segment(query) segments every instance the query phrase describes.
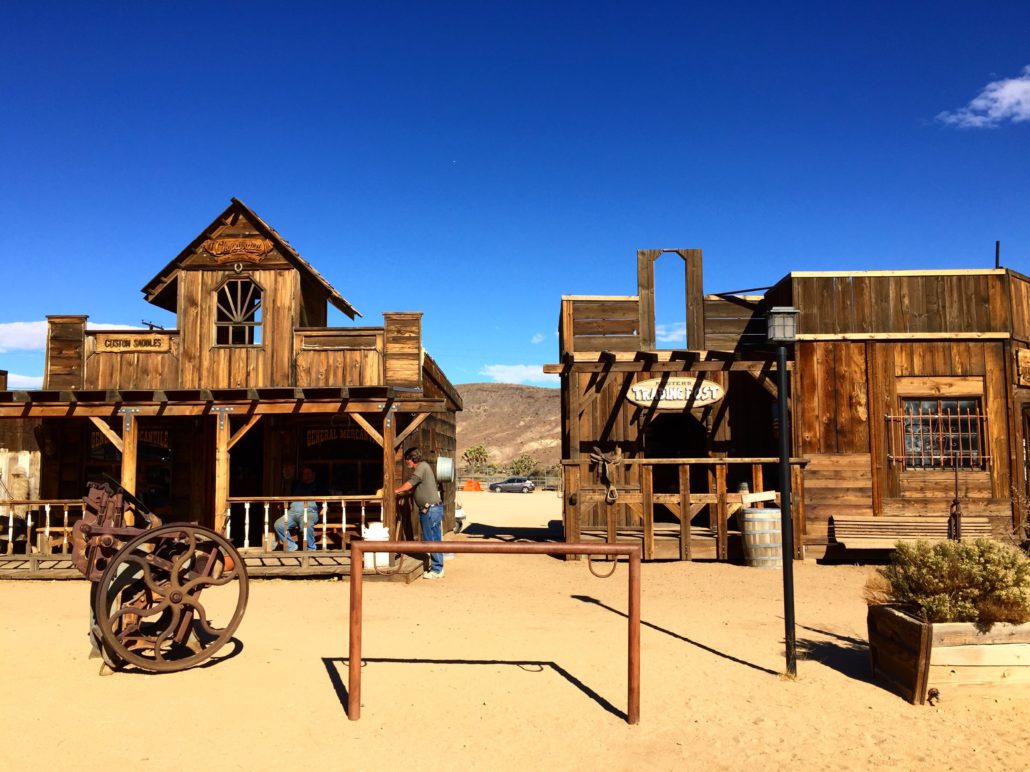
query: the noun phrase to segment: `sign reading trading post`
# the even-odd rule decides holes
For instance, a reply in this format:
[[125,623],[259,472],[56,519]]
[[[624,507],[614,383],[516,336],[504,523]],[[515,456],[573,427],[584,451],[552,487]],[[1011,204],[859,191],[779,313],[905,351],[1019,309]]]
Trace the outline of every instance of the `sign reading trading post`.
[[659,410],[685,410],[689,405],[691,409],[705,407],[721,401],[725,395],[725,390],[718,383],[691,377],[668,378],[663,384],[662,379],[651,379],[632,384],[627,397],[630,402],[643,407],[654,407]]

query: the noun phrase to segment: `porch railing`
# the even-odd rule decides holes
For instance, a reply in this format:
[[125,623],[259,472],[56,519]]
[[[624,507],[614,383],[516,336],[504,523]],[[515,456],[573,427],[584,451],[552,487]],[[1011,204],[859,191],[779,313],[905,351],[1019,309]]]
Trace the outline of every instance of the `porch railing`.
[[[290,504],[317,501],[319,512],[318,521],[315,525],[317,549],[323,551],[331,549],[345,550],[351,535],[360,535],[368,523],[382,520],[382,496],[341,495],[321,496],[308,495],[279,497],[229,497],[226,513],[226,537],[237,546],[247,549],[254,547],[264,549],[268,547],[275,521],[289,511]],[[297,540],[299,549],[306,550],[307,546],[304,536],[308,525],[308,511],[305,507]],[[251,544],[256,523],[260,523],[259,544]]]
[[[5,499],[0,501],[0,543],[7,542],[4,551],[7,555],[15,554],[15,541],[20,541],[23,532],[26,555],[32,552],[69,554],[71,550],[71,531],[75,521],[82,517],[83,499],[63,500],[24,499],[20,500]],[[38,543],[33,547],[33,534]]]
[[[708,530],[715,536],[717,560],[728,560],[728,522],[730,517],[743,507],[764,505],[778,500],[779,492],[765,488],[763,467],[780,462],[776,457],[710,458],[622,459],[617,466],[609,466],[608,470],[618,491],[614,504],[624,506],[637,517],[642,529],[644,560],[655,558],[655,505],[664,505],[680,522],[679,559],[693,560],[690,523],[693,516],[708,507]],[[602,505],[607,544],[617,543],[616,507],[608,504],[608,492],[601,479],[600,467],[587,457],[579,460],[563,459],[566,541],[579,542],[589,509]],[[794,505],[792,509],[795,539],[795,556],[800,557],[804,524],[803,511],[804,489],[803,468],[808,462],[808,458],[791,458],[790,462]],[[675,467],[675,480],[669,491],[655,491],[654,471],[660,467]],[[704,467],[706,484],[700,489],[691,487],[691,467]],[[740,487],[737,491],[729,491],[729,478],[734,479]]]

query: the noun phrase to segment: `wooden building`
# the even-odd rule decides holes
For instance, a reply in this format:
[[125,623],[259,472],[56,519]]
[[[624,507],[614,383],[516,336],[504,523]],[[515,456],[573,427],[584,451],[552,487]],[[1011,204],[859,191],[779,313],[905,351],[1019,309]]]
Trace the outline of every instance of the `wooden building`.
[[[798,339],[789,356],[793,507],[796,556],[821,554],[831,537],[826,526],[831,516],[946,518],[957,493],[963,514],[986,517],[995,534],[1009,534],[1022,523],[1027,501],[1026,446],[1030,417],[1030,279],[1010,269],[929,271],[793,272],[766,289],[703,295],[701,250],[649,250],[638,252],[638,293],[633,296],[563,296],[559,326],[559,362],[544,369],[562,376],[564,520],[568,540],[591,534],[643,540],[646,557],[728,557],[741,506],[762,506],[778,483],[775,350],[766,342],[766,314],[772,306],[799,308]],[[657,350],[654,331],[654,263],[668,251],[682,259],[685,266],[687,349]]]
[[[142,288],[147,301],[176,314],[176,328],[133,331],[88,329],[86,316],[50,316],[44,382],[41,391],[0,391],[0,417],[31,423],[40,457],[39,498],[51,502],[75,501],[83,495],[86,481],[108,472],[168,519],[197,522],[228,532],[239,546],[261,546],[303,466],[311,466],[325,491],[321,546],[327,548],[366,519],[383,519],[392,534],[412,534],[410,513],[399,512],[392,492],[402,472],[398,454],[403,448],[418,444],[429,458],[454,456],[456,412],[462,408],[460,396],[422,346],[421,312],[385,312],[382,326],[327,327],[329,304],[352,319],[361,315],[295,249],[242,202],[236,200]],[[453,523],[454,489],[444,484],[447,518]]]

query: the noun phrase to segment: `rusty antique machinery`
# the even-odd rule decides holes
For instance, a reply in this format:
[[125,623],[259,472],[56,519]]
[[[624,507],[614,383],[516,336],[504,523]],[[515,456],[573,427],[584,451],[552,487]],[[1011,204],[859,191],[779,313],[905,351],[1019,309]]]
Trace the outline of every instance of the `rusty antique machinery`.
[[[154,672],[170,672],[186,669],[207,660],[231,639],[242,618],[248,599],[248,578],[242,559],[231,543],[215,531],[190,523],[164,524],[139,500],[108,476],[106,482],[89,482],[82,517],[73,527],[73,565],[91,581],[91,638],[107,665],[116,670],[131,666]],[[134,524],[141,517],[143,528]]]

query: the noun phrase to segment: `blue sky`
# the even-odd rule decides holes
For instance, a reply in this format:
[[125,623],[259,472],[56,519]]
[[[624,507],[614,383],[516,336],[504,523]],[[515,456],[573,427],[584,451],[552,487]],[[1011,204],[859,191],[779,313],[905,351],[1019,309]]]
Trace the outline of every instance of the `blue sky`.
[[[277,229],[365,316],[358,324],[380,325],[383,311],[423,310],[425,345],[455,383],[497,380],[549,385],[539,366],[557,359],[555,332],[561,294],[634,294],[637,248],[702,247],[708,293],[768,285],[792,270],[993,267],[995,239],[1002,240],[1002,264],[1030,274],[1030,6],[1024,2],[813,3],[559,2],[298,3],[7,2],[0,5],[0,247],[4,259],[0,313],[0,362],[14,388],[37,387],[43,366],[41,324],[47,314],[80,313],[101,325],[175,324],[170,315],[143,302],[139,289],[237,196]],[[658,325],[682,323],[679,271],[669,258],[659,264]]]

